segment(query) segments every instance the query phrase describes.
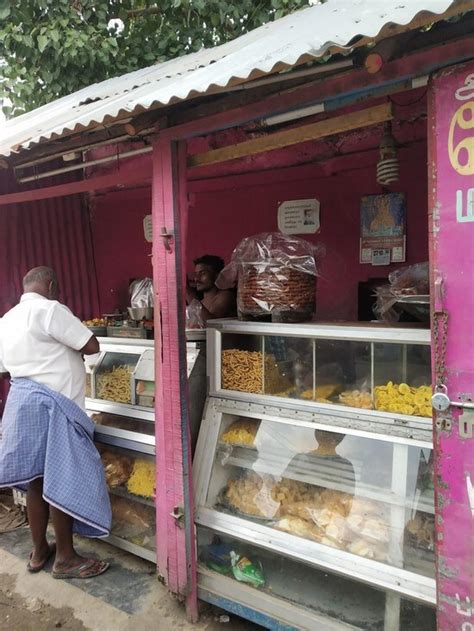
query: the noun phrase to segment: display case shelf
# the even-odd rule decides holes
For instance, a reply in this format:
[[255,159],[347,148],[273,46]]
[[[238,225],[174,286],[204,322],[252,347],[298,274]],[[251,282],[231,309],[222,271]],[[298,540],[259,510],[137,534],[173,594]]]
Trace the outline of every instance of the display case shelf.
[[136,406],[129,404],[123,404],[90,398],[86,398],[86,408],[88,411],[99,412],[103,412],[148,421],[153,423],[155,418],[154,411],[147,408]]
[[[266,452],[264,462],[259,462],[258,450],[254,447],[233,445],[228,443],[219,443],[216,456],[224,466],[233,466],[244,469],[253,470],[258,461],[258,472],[270,475],[284,468],[284,477],[290,479],[313,485],[348,493],[353,492],[353,480],[349,478],[347,471],[339,464],[335,463],[329,464],[312,462],[311,458],[307,456],[301,457],[299,463],[296,458],[290,465],[285,466],[285,454],[276,452]],[[357,480],[357,491],[359,496],[427,513],[434,514],[434,492],[427,490],[412,499],[400,496],[390,491],[382,491],[374,485],[364,484]]]
[[204,508],[198,508],[195,519],[199,525],[226,536],[235,537],[242,541],[250,541],[257,546],[292,559],[303,562],[384,590],[389,590],[400,595],[430,604],[436,604],[436,585],[434,579],[414,572],[380,563],[371,559],[363,558],[344,551],[301,538],[246,519]]
[[128,493],[127,491],[119,487],[109,489],[109,493],[112,495],[123,498],[155,508],[155,501],[152,499],[143,497],[133,494]]

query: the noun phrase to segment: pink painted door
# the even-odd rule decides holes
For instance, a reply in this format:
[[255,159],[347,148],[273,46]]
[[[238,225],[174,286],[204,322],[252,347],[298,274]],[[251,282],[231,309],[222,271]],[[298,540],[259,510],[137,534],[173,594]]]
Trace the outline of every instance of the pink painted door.
[[[432,322],[432,340],[434,351],[434,372],[437,381],[445,383],[451,404],[447,410],[436,415],[434,430],[436,461],[435,477],[437,526],[438,629],[444,630],[474,631],[474,407],[471,403],[474,399],[474,62],[468,64],[451,67],[435,77],[430,85],[429,114],[429,173],[432,291],[434,314]],[[438,345],[436,341],[435,330],[438,330]],[[443,322],[447,324],[445,335]]]

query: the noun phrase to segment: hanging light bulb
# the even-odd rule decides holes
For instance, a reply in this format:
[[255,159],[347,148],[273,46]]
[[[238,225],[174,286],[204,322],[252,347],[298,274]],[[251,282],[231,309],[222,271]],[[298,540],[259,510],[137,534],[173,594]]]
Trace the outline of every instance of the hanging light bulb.
[[377,182],[382,185],[388,185],[398,181],[399,179],[399,166],[397,154],[396,142],[392,134],[391,123],[385,123],[384,133],[379,146],[380,158],[377,164]]

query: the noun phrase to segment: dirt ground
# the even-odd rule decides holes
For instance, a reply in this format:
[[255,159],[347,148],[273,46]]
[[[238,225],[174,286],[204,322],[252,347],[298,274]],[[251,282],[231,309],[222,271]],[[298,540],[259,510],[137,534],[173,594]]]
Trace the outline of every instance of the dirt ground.
[[76,619],[71,608],[56,608],[44,603],[36,598],[26,599],[13,592],[15,581],[13,576],[0,574],[0,629],[7,631],[50,631],[54,629],[64,629],[70,631],[87,631],[82,622]]

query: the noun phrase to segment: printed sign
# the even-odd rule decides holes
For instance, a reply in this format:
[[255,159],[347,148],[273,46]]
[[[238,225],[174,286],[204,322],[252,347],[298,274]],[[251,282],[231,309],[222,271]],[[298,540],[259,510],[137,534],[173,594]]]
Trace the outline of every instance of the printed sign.
[[372,254],[371,258],[371,262],[372,266],[380,266],[389,265],[391,261],[391,249],[375,249],[371,251]]
[[292,200],[281,203],[278,207],[278,228],[284,234],[314,234],[320,229],[320,202],[316,199],[304,199],[302,200]]
[[403,262],[405,258],[405,195],[401,193],[390,193],[390,194],[366,196],[361,198],[360,219],[360,263],[372,263],[372,250],[391,250],[391,261]]

